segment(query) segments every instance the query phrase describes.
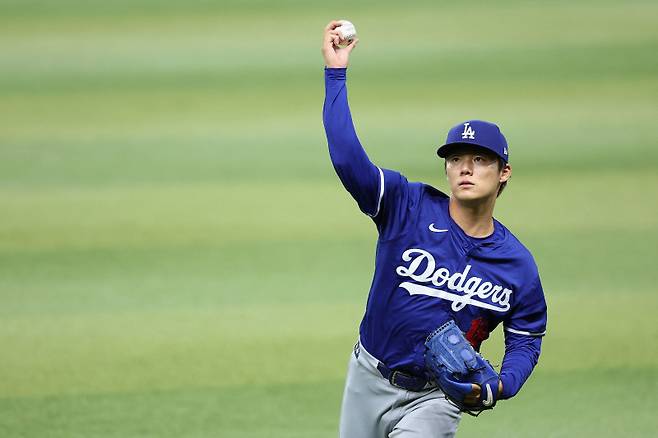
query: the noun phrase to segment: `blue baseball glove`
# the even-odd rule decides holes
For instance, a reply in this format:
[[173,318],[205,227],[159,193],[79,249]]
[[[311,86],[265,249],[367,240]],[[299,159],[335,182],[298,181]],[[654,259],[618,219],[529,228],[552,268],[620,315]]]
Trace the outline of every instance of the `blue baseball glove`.
[[[472,347],[454,321],[450,320],[429,335],[425,343],[426,348],[425,355],[426,366],[436,382],[445,394],[447,399],[453,403],[463,412],[476,416],[484,410],[493,409],[499,396],[498,391],[499,376],[490,364],[478,353]],[[480,396],[474,404],[465,402],[466,398],[473,393],[472,383],[480,386]]]

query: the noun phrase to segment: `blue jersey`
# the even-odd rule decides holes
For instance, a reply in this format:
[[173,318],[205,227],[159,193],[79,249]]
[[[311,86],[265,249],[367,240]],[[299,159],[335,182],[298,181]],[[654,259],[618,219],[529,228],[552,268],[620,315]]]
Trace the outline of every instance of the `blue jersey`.
[[541,341],[546,329],[546,305],[538,270],[531,254],[505,226],[493,218],[494,231],[490,236],[479,238],[468,236],[449,215],[449,196],[426,184],[409,181],[398,172],[380,168],[371,163],[356,136],[347,102],[346,69],[325,68],[326,95],[323,116],[332,163],[343,184],[357,202],[360,209],[372,219],[378,231],[374,278],[369,293],[365,314],[360,326],[360,340],[364,347],[388,367],[420,375],[424,373],[424,342],[428,334],[449,319],[453,319],[476,349],[501,322],[505,331],[506,352],[500,371],[504,389],[501,398],[508,398],[516,394],[535,366],[539,357]]

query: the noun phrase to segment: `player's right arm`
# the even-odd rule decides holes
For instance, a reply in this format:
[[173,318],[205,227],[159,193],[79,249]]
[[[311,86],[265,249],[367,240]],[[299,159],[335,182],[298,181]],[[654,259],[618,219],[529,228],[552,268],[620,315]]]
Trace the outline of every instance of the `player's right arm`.
[[346,73],[350,53],[358,41],[357,39],[345,48],[340,48],[336,45],[340,37],[336,28],[340,23],[333,20],[325,29],[322,52],[325,60],[325,80],[326,92],[323,110],[323,119],[332,163],[343,185],[357,202],[361,211],[372,218],[378,229],[380,239],[390,239],[405,231],[410,212],[414,211],[419,199],[421,190],[411,190],[411,185],[403,175],[393,170],[379,168],[370,161],[356,134],[347,100]]
[[337,46],[340,37],[336,28],[341,24],[334,20],[325,27],[322,51],[325,62],[325,88],[326,92],[323,110],[323,121],[328,142],[330,155],[334,168],[344,186],[356,201],[363,212],[372,217],[378,215],[383,189],[383,172],[370,161],[356,134],[347,100],[346,73],[350,53],[357,43],[357,39],[344,49]]

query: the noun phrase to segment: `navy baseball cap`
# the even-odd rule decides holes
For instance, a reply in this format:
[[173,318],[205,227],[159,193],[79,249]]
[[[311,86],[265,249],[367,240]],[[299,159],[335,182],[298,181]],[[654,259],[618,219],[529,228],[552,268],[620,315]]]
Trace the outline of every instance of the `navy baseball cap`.
[[445,158],[452,146],[461,144],[479,146],[487,149],[493,152],[507,163],[509,159],[509,151],[506,140],[498,126],[492,123],[480,120],[470,120],[454,126],[449,132],[445,144],[438,148],[437,153],[439,157]]

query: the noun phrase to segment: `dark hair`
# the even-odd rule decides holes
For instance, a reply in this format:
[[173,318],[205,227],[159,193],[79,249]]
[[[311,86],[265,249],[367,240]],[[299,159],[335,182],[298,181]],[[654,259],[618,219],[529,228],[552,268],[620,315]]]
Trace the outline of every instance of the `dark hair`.
[[[498,198],[505,188],[509,179],[500,184],[496,198],[497,196]],[[502,171],[505,166],[505,162],[501,158],[497,157],[498,164],[498,168],[499,172]]]
[[[502,171],[505,166],[505,162],[500,157],[496,157],[498,165],[498,172]],[[502,193],[506,186],[508,181],[505,181],[500,184],[496,197],[499,197],[501,193]],[[447,156],[444,162],[444,169],[447,174]]]

